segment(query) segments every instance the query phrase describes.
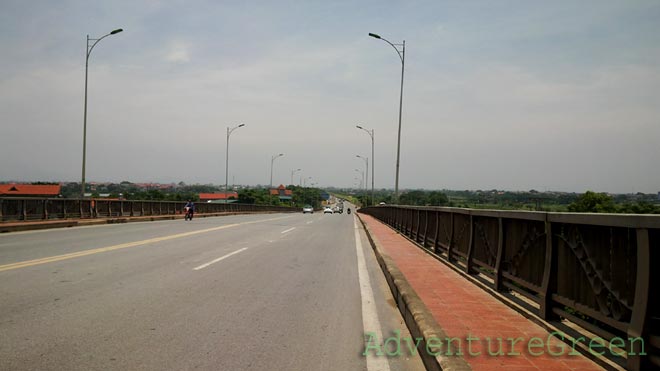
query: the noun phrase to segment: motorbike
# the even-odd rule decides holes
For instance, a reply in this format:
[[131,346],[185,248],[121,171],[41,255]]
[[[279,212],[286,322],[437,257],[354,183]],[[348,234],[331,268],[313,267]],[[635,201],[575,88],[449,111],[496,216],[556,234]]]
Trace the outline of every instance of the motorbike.
[[351,215],[349,214],[351,214],[351,210],[349,207],[347,210],[347,214]]
[[185,207],[184,209],[185,213],[184,220],[189,221],[187,220],[192,220],[192,211],[190,207]]

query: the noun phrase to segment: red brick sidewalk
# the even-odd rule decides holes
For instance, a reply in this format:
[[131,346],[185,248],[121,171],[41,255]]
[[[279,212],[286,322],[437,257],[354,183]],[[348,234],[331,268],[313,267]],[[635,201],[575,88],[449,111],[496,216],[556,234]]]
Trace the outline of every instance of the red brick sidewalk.
[[[475,371],[493,371],[497,370],[518,371],[550,371],[561,370],[584,371],[598,371],[603,369],[582,355],[571,355],[571,346],[553,338],[548,343],[549,335],[547,331],[524,317],[472,283],[450,268],[430,256],[393,230],[370,216],[361,213],[360,217],[367,224],[373,238],[378,241],[384,253],[391,258],[449,338],[459,338],[453,342],[455,354],[460,341],[463,357]],[[543,346],[529,350],[528,346],[533,338],[541,339]],[[558,353],[562,351],[561,345],[565,348],[562,356],[551,356],[550,352]],[[489,349],[492,354],[503,353],[505,355],[489,355]],[[516,344],[511,347],[512,340]]]

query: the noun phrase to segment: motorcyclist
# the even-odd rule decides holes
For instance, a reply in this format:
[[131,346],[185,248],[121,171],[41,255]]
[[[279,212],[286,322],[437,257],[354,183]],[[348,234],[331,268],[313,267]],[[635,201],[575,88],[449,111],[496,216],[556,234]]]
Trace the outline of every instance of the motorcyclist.
[[347,214],[350,214],[351,212],[350,206],[348,209],[347,207]]
[[186,218],[192,220],[193,218],[195,207],[194,203],[190,200],[189,199],[184,207],[184,209],[186,213]]

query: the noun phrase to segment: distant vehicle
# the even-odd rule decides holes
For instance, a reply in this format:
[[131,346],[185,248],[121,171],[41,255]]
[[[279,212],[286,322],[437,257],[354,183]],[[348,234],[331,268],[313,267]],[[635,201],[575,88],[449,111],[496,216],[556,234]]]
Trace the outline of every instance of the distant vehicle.
[[314,214],[313,213],[313,207],[309,205],[305,205],[303,208],[303,214],[308,213]]
[[386,205],[386,203],[384,202],[380,202],[379,205]]
[[333,210],[329,207],[326,206],[324,209],[323,213],[326,214],[328,213],[331,214],[333,213]]
[[343,208],[341,208],[337,206],[334,208],[333,209],[333,213],[337,213],[342,214],[343,212]]

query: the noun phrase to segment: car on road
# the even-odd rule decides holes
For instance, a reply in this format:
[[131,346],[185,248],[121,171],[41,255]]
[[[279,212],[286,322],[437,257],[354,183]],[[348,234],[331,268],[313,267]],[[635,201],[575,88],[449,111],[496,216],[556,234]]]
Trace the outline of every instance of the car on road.
[[308,205],[305,205],[303,208],[303,214],[308,213],[314,214],[313,213],[314,211],[312,206]]
[[328,214],[333,214],[333,210],[329,207],[325,207],[323,213],[325,214],[330,213]]

